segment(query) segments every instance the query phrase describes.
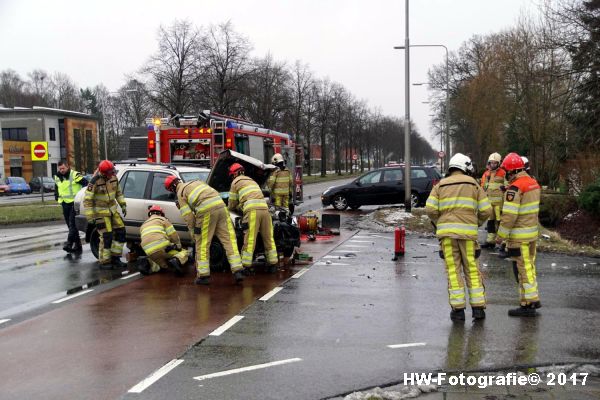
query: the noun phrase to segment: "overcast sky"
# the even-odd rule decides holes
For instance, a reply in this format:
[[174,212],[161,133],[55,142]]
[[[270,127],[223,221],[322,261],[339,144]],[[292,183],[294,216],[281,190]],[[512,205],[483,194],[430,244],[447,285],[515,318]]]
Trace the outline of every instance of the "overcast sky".
[[[124,75],[136,71],[157,48],[156,32],[159,25],[169,25],[176,19],[187,19],[198,25],[216,24],[231,20],[236,31],[246,35],[254,46],[253,56],[262,56],[270,51],[275,59],[292,63],[297,59],[307,63],[318,77],[327,77],[342,84],[358,98],[366,100],[372,108],[379,107],[385,115],[404,116],[404,54],[402,50],[392,50],[394,45],[404,45],[405,29],[405,2],[401,0],[278,0],[172,0],[168,1],[152,0],[0,0],[0,70],[12,68],[24,76],[33,69],[40,68],[49,72],[60,71],[66,73],[82,88],[102,83],[113,91],[125,83]],[[485,34],[511,27],[524,11],[536,12],[536,0],[412,0],[410,4],[410,44],[443,44],[453,51],[475,34]],[[425,82],[429,67],[445,60],[444,48],[412,48],[411,53],[411,82]],[[431,131],[427,101],[429,94],[425,86],[411,86],[411,116],[421,134],[430,140]],[[438,141],[429,140],[438,148]]]

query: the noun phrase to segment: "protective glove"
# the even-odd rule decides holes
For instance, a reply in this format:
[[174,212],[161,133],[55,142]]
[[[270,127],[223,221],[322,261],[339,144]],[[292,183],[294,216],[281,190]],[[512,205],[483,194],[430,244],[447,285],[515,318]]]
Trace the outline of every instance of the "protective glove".
[[127,214],[127,208],[125,207],[120,208],[122,209],[122,212],[124,218]]
[[175,245],[175,248],[177,251],[181,251],[182,250],[182,246],[180,243]]

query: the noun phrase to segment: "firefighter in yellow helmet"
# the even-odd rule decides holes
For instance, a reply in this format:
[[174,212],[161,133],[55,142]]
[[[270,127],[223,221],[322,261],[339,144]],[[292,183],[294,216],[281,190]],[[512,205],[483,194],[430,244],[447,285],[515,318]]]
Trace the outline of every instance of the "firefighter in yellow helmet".
[[148,258],[140,261],[138,267],[141,273],[146,275],[170,267],[175,271],[176,275],[180,276],[184,274],[183,267],[188,260],[188,254],[186,250],[182,248],[180,238],[172,224],[165,216],[164,212],[159,205],[154,205],[148,208],[148,218],[142,225],[140,229],[141,233],[141,245]]
[[504,159],[502,166],[507,172],[507,177],[510,186],[506,190],[497,241],[507,240],[507,248],[509,257],[513,259],[513,270],[519,284],[520,294],[520,307],[508,311],[509,316],[517,316],[532,317],[537,315],[536,309],[541,307],[539,296],[535,264],[536,254],[536,244],[539,233],[539,222],[538,218],[541,193],[541,188],[537,181],[527,174],[525,170],[525,164],[520,156],[515,153],[510,153]]
[[267,185],[271,193],[274,205],[279,207],[283,207],[287,209],[290,209],[289,205],[290,199],[293,199],[293,184],[291,172],[286,168],[284,158],[280,153],[276,153],[272,158],[271,162],[278,167],[278,170],[272,173],[269,178]]
[[180,212],[192,234],[195,242],[197,278],[194,283],[204,285],[209,285],[210,267],[210,248],[213,236],[217,236],[225,251],[234,279],[238,283],[243,281],[242,265],[237,244],[235,231],[225,204],[216,190],[199,180],[183,182],[173,174],[165,179],[165,189],[177,193]]
[[257,235],[260,232],[264,247],[266,260],[269,265],[269,272],[276,272],[278,260],[278,256],[273,236],[273,232],[272,217],[268,210],[268,207],[261,189],[253,179],[244,175],[244,168],[241,164],[233,163],[229,170],[229,175],[234,178],[232,182],[229,194],[228,206],[229,210],[234,210],[239,209],[243,212],[244,236],[244,242],[241,255],[243,267],[251,268]]
[[436,233],[441,245],[440,255],[445,261],[448,279],[448,290],[451,309],[450,318],[454,321],[464,321],[466,304],[463,274],[464,273],[469,294],[469,302],[472,308],[472,318],[477,319],[484,319],[486,302],[483,278],[480,272],[478,258],[480,250],[477,241],[478,227],[486,221],[491,215],[491,206],[485,193],[474,178],[470,176],[473,172],[473,168],[470,158],[458,152],[449,161],[448,175],[434,186],[426,203],[426,212],[436,227]]
[[99,259],[101,269],[110,269],[127,267],[120,259],[126,239],[125,225],[121,216],[116,209],[119,204],[124,217],[126,214],[126,203],[118,181],[113,163],[108,160],[100,161],[96,175],[91,180],[87,187],[84,198],[85,215],[88,222],[94,222],[100,236]]
[[488,157],[487,168],[481,179],[480,184],[485,191],[491,204],[493,212],[487,223],[487,232],[486,243],[480,246],[483,248],[492,248],[496,246],[496,233],[499,225],[504,194],[503,191],[506,185],[505,177],[506,173],[500,166],[502,159],[500,153],[493,153]]

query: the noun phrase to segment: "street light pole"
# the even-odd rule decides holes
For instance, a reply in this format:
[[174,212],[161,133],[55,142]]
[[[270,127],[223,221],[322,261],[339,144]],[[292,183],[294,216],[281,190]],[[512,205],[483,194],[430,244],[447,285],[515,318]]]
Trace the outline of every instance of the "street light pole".
[[411,159],[410,148],[410,54],[409,31],[409,0],[405,0],[405,50],[405,125],[404,133],[405,135],[405,185],[405,210],[409,213],[411,210],[411,167],[410,163]]

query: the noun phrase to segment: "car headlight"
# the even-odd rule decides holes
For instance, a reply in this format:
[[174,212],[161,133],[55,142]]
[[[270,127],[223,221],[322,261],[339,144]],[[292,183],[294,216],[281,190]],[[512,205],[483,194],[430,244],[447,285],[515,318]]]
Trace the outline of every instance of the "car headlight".
[[330,187],[326,189],[322,194],[324,196],[331,192],[333,188],[334,187]]

